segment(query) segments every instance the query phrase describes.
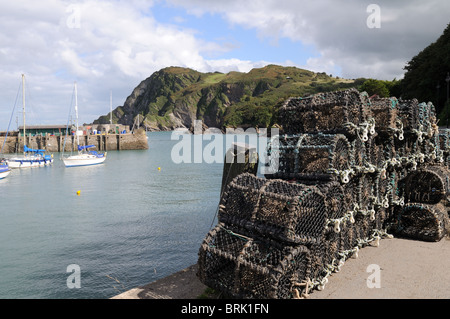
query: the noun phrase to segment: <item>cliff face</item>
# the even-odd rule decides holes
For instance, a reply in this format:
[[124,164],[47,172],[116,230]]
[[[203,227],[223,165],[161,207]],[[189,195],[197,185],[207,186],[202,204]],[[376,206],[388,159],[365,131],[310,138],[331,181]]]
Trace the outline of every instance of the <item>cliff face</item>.
[[[355,81],[332,78],[324,73],[317,73],[292,67],[285,67],[270,65],[263,68],[252,70],[248,73],[231,72],[227,74],[219,73],[202,73],[187,68],[173,67],[163,69],[154,73],[138,85],[126,100],[123,106],[117,107],[113,112],[113,122],[127,125],[145,127],[149,130],[172,130],[176,128],[191,128],[195,120],[202,120],[206,126],[219,128],[252,126],[267,127],[275,123],[276,108],[286,99],[291,96],[299,96],[323,91],[349,87],[355,85]],[[109,123],[109,114],[98,118],[93,124]]]

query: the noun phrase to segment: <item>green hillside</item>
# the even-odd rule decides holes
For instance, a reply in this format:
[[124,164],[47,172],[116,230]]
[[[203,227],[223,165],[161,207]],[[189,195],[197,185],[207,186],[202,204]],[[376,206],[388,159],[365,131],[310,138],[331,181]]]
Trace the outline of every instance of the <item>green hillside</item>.
[[[288,98],[294,96],[304,96],[320,92],[344,89],[361,85],[365,79],[351,80],[341,79],[322,73],[316,73],[294,67],[285,67],[274,65],[269,65],[265,67],[254,69],[247,73],[233,72],[225,74],[217,72],[211,73],[202,73],[190,69],[178,67],[169,67],[156,72],[138,85],[127,99],[124,105],[117,108],[113,111],[113,121],[119,123],[133,126],[139,117],[139,126],[145,126],[151,130],[170,130],[180,127],[190,128],[196,119],[203,120],[205,125],[223,129],[227,127],[269,127],[276,124],[277,114],[277,108]],[[109,114],[98,118],[94,123],[109,123]]]

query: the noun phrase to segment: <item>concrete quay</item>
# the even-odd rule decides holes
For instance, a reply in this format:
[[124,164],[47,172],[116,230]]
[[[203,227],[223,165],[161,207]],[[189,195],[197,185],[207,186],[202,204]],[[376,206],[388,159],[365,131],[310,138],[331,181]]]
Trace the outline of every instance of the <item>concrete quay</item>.
[[[148,142],[146,134],[144,130],[139,130],[133,134],[132,133],[122,134],[100,134],[84,135],[79,137],[81,145],[94,145],[98,151],[125,150],[141,150],[148,149]],[[59,136],[46,134],[44,135],[26,136],[26,145],[32,149],[45,149],[48,153],[59,152],[69,152],[77,150],[77,140],[75,136]],[[23,151],[24,140],[22,136],[8,136],[3,151],[4,154],[13,153],[19,153]],[[3,145],[6,136],[0,136],[0,144]]]
[[171,275],[144,286],[135,288],[113,297],[110,299],[197,299],[203,294],[208,287],[202,284],[196,275],[197,267],[196,264]]
[[[450,273],[447,268],[450,263],[450,239],[446,237],[439,242],[427,242],[397,238],[389,239],[382,239],[379,246],[368,246],[360,250],[357,259],[351,258],[347,260],[340,271],[331,275],[328,282],[322,291],[316,290],[310,292],[308,299],[450,299]],[[201,283],[196,275],[197,265],[193,265],[176,273],[144,286],[135,288],[116,296],[110,299],[196,299],[203,295],[207,287]],[[374,266],[369,269],[370,265],[379,266],[379,288],[374,283]]]

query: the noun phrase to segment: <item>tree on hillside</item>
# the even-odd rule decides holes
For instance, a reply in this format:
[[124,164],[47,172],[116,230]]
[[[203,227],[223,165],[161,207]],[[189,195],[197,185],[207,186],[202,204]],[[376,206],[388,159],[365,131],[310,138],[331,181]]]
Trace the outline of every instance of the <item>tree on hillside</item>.
[[369,79],[365,81],[358,87],[359,91],[362,92],[364,91],[368,93],[369,96],[376,95],[383,98],[394,96],[398,98],[402,96],[401,87],[401,81],[395,79],[392,81],[386,81],[373,79]]
[[442,112],[447,96],[447,84],[445,81],[447,74],[450,70],[450,23],[436,42],[432,43],[409,61],[405,67],[406,72],[402,84],[403,95],[405,99],[417,98],[420,101],[426,102],[431,101],[435,106],[438,113]]
[[368,79],[370,80],[366,80],[360,87],[359,90],[367,92],[369,96],[376,95],[383,98],[384,97],[389,97],[389,91],[383,81],[372,79]]

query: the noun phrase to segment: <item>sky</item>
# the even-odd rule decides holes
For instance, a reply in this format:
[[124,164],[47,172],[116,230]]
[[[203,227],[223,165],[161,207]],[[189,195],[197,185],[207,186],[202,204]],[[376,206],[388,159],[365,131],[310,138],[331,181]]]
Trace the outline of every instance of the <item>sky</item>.
[[450,21],[450,0],[372,0],[368,1],[356,0],[226,0],[82,0],[78,1],[62,0],[0,0],[0,131],[17,129],[22,123],[21,76],[25,74],[26,125],[55,124],[66,124],[70,116],[74,117],[74,83],[77,82],[79,118],[81,123],[90,123],[110,111],[110,98],[112,94],[112,109],[122,105],[137,85],[158,70],[171,66],[187,67],[202,72],[245,72],[271,64],[296,67],[350,79],[361,77],[390,80],[403,78],[405,64],[440,36]]

